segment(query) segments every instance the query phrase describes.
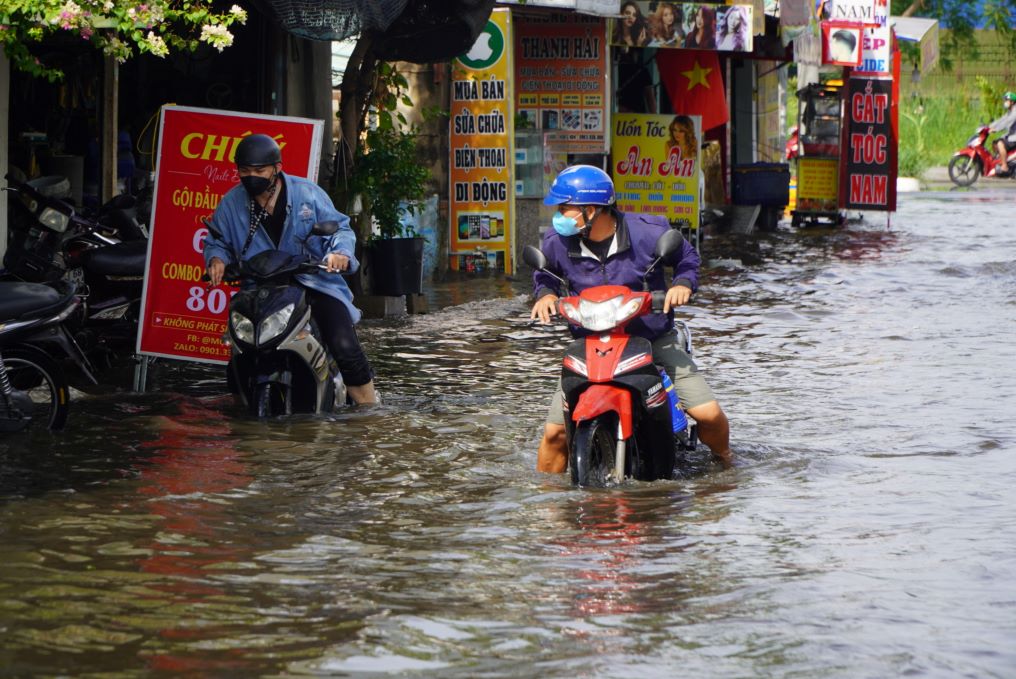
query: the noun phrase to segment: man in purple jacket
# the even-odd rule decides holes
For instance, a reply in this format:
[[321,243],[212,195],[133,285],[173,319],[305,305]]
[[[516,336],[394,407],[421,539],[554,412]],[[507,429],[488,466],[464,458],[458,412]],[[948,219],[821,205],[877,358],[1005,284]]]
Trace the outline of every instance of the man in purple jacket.
[[[670,226],[664,217],[621,213],[615,206],[613,182],[605,172],[593,166],[575,165],[563,170],[554,181],[544,203],[559,207],[543,240],[542,250],[548,261],[548,270],[566,279],[577,293],[591,286],[610,284],[641,290],[643,277],[654,258],[653,252],[658,239]],[[700,438],[726,467],[732,466],[728,420],[690,356],[684,350],[674,331],[672,308],[685,304],[697,288],[699,256],[686,240],[680,252],[664,263],[674,267],[674,276],[668,287],[664,279],[663,267],[657,267],[647,279],[652,290],[667,289],[663,314],[651,314],[637,319],[627,326],[628,332],[652,341],[655,360],[666,367],[684,410],[696,420]],[[537,470],[545,472],[563,472],[567,466],[567,444],[562,405],[563,397],[559,386],[552,400],[538,453]],[[536,271],[534,275],[534,304],[530,317],[547,324],[556,313],[560,290],[558,281],[546,272]]]

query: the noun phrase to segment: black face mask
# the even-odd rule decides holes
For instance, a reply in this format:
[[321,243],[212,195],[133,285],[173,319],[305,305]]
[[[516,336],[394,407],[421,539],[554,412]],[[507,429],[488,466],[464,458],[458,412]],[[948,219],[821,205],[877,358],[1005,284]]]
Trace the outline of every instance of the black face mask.
[[251,197],[255,197],[267,191],[272,185],[277,176],[277,171],[269,178],[253,175],[241,176],[241,182],[245,189]]

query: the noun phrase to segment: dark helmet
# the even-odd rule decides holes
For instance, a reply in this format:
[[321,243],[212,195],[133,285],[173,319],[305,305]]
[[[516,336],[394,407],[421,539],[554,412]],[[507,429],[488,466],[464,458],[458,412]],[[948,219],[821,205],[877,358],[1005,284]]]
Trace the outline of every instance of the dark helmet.
[[281,162],[281,151],[279,146],[273,138],[264,134],[253,134],[242,139],[235,149],[234,159],[236,166],[260,166],[271,165]]
[[560,205],[564,204],[579,205],[598,205],[605,206],[612,205],[615,199],[613,182],[607,173],[601,169],[594,166],[584,165],[574,165],[563,170],[554,180],[544,201],[545,205]]

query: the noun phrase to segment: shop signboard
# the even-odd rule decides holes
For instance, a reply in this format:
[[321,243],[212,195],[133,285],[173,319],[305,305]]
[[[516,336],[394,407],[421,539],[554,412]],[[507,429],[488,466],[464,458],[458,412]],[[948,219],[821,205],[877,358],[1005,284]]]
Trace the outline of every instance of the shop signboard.
[[612,20],[610,30],[610,44],[619,46],[672,48],[745,52],[753,51],[754,16],[755,8],[750,4],[716,4],[653,2],[639,0],[624,3],[620,10],[620,18]]
[[683,220],[693,229],[698,228],[701,167],[698,156],[701,137],[701,120],[700,116],[619,113],[612,117],[612,173],[618,208],[623,211],[662,215],[672,222]]
[[504,7],[495,10],[469,52],[452,61],[452,98],[450,114],[450,194],[449,200],[451,269],[471,272],[487,270],[514,271],[511,253],[514,195],[513,168],[514,160],[514,139],[511,52],[512,27],[510,11]]
[[797,162],[796,210],[804,212],[836,212],[838,205],[839,184],[838,180],[839,162],[837,158],[806,156],[799,156]]
[[852,77],[848,79],[846,106],[846,128],[842,138],[840,182],[840,202],[845,209],[895,211],[898,143],[894,116],[895,108],[891,104],[893,92],[893,80],[889,78]]
[[203,242],[207,232],[203,219],[210,218],[223,195],[239,183],[233,159],[237,143],[252,133],[265,133],[276,139],[282,149],[283,169],[288,174],[316,179],[324,124],[319,120],[240,113],[187,107],[166,106],[161,110],[154,197],[137,348],[139,354],[214,363],[228,362],[231,350],[220,340],[225,331],[228,302],[234,291],[223,285],[211,289],[201,278],[204,273]]
[[539,129],[550,135],[552,143],[559,151],[580,154],[601,154],[607,151],[609,51],[606,38],[606,21],[601,18],[573,13],[564,15],[516,15],[513,20],[514,47],[515,119],[518,127]]

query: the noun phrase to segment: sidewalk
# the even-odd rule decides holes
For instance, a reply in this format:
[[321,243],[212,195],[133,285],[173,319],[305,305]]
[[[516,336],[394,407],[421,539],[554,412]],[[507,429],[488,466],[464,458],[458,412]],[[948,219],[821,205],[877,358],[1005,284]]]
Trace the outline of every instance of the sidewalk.
[[958,187],[949,179],[947,166],[937,166],[926,169],[921,178],[922,190],[935,191],[973,191],[990,189],[991,190],[1016,190],[1016,181],[1010,178],[980,178],[970,187],[966,188]]

